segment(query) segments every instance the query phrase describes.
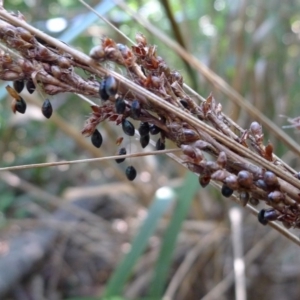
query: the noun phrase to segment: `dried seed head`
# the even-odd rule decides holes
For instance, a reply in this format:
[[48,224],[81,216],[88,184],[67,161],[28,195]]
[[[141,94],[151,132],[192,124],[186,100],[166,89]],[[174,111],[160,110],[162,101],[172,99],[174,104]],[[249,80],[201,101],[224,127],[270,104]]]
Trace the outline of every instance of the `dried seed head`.
[[253,175],[247,171],[243,170],[238,173],[238,183],[243,187],[250,188],[253,183]]
[[230,188],[233,190],[235,190],[239,189],[240,186],[239,185],[237,178],[237,176],[233,174],[232,174],[228,176],[227,176],[224,181],[224,185],[225,184]]
[[268,200],[271,202],[278,203],[284,201],[285,197],[285,195],[279,191],[274,191],[268,194]]
[[217,160],[217,164],[218,163],[220,167],[224,168],[227,162],[227,157],[225,152],[221,151],[218,156]]
[[18,92],[16,93],[21,93],[25,85],[25,84],[24,80],[17,80],[13,82],[13,85],[14,89]]
[[245,207],[246,206],[248,202],[250,197],[248,192],[244,191],[243,190],[240,194],[240,201],[242,205],[243,206]]
[[150,124],[150,133],[151,135],[155,135],[159,133],[161,131],[159,127],[154,124]]
[[138,130],[142,138],[143,135],[144,136],[149,135],[150,130],[148,122],[141,122],[139,126]]
[[143,149],[144,148],[149,144],[150,139],[150,135],[148,133],[147,135],[141,136],[140,137],[140,143]]
[[286,221],[282,221],[283,226],[288,229],[291,228],[291,224],[290,223]]
[[90,50],[89,56],[94,59],[97,60],[104,60],[105,58],[105,52],[102,47],[103,46],[99,45],[94,47]]
[[29,79],[26,84],[27,91],[31,94],[35,91],[36,88],[34,84],[32,79]]
[[53,112],[53,109],[50,101],[48,100],[50,99],[46,99],[43,104],[41,110],[43,115],[48,119],[50,118]]
[[140,117],[141,113],[141,109],[140,104],[138,100],[133,100],[132,104],[131,105],[131,111],[132,117],[138,119]]
[[278,179],[276,175],[272,172],[270,171],[266,171],[264,175],[264,180],[265,184],[269,187],[275,187],[279,186]]
[[91,141],[93,145],[97,148],[100,148],[102,144],[103,140],[101,133],[96,129],[93,133],[91,137]]
[[114,77],[109,75],[105,80],[105,90],[107,94],[107,95],[111,96],[115,96],[117,92],[118,88],[118,83]]
[[195,163],[198,163],[203,160],[203,156],[201,150],[192,146],[193,145],[188,145],[182,144],[181,146],[181,150],[182,148],[184,154],[190,157],[194,160]]
[[[125,148],[123,147],[124,148],[120,148],[118,152],[119,155],[126,155],[127,153]],[[118,158],[120,159],[116,159],[116,161],[118,164],[124,162],[126,158]]]
[[226,178],[227,174],[228,174],[226,170],[220,169],[216,171],[211,175],[211,179],[223,182]]
[[115,102],[115,107],[116,111],[118,114],[122,114],[124,113],[126,108],[126,104],[123,98],[122,97],[118,97]]
[[125,120],[122,120],[122,128],[125,134],[129,136],[134,136],[135,132],[135,128],[133,124],[129,121],[127,119],[123,119]]
[[164,150],[165,148],[165,143],[160,139],[162,138],[159,138],[156,143],[156,150]]
[[221,192],[224,197],[230,197],[233,193],[234,191],[226,185],[224,184],[222,187]]
[[141,46],[145,47],[147,45],[147,41],[145,36],[141,33],[137,33],[135,38],[138,45]]
[[210,179],[211,179],[209,175],[200,175],[199,178],[199,184],[204,188],[210,183]]
[[106,91],[106,81],[105,79],[100,82],[99,90],[99,94],[101,98],[101,99],[105,101],[109,99],[109,95]]
[[250,129],[251,133],[255,136],[255,135],[259,136],[262,135],[262,129],[261,125],[257,122],[252,122],[250,126]]
[[256,206],[259,204],[259,200],[256,198],[251,197],[249,201],[251,205]]
[[264,180],[262,179],[260,179],[256,181],[255,184],[258,188],[260,188],[265,191],[268,189],[266,184]]
[[71,64],[68,58],[62,56],[58,58],[58,63],[59,67],[66,69],[68,69],[71,65]]
[[129,179],[127,180],[133,181],[135,179],[137,174],[136,169],[132,166],[128,166],[126,169],[125,173],[127,178]]

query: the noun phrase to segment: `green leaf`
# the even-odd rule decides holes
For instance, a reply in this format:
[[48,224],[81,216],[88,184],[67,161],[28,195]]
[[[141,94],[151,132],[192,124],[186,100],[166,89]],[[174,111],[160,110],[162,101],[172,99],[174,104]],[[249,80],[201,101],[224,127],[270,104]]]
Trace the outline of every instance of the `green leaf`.
[[175,193],[170,188],[164,187],[159,189],[156,193],[153,203],[149,209],[148,215],[143,224],[133,243],[130,251],[125,257],[112,276],[107,286],[104,296],[105,298],[113,296],[121,295],[124,286],[127,280],[131,273],[134,266],[147,245],[150,237],[151,237],[159,221],[163,215],[169,208],[171,204],[175,198]]
[[165,233],[165,236],[156,265],[150,289],[149,297],[152,299],[160,299],[162,298],[170,267],[173,254],[176,244],[177,238],[181,228],[181,226],[189,210],[191,204],[197,191],[199,190],[199,185],[198,178],[194,173],[188,172],[181,187],[178,192],[178,199],[176,207],[171,220],[167,229]]

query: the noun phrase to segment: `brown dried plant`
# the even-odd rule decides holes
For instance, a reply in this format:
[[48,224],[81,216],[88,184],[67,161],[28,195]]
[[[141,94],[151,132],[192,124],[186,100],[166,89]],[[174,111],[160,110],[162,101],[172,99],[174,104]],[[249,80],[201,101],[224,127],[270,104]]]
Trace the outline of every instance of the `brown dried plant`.
[[[129,118],[154,125],[159,129],[160,138],[156,149],[163,150],[166,139],[174,142],[184,153],[179,157],[173,156],[177,161],[199,176],[199,183],[203,188],[211,182],[219,184],[222,194],[226,197],[235,196],[243,206],[257,205],[262,200],[268,208],[260,211],[258,215],[259,221],[264,224],[276,220],[282,222],[285,227],[300,227],[300,183],[298,173],[283,162],[275,155],[271,144],[265,145],[263,141],[264,134],[261,125],[254,120],[248,129],[241,128],[222,112],[222,105],[211,95],[199,103],[199,99],[203,99],[184,84],[184,79],[178,71],[172,69],[159,55],[156,47],[148,44],[146,37],[138,33],[135,44],[131,46],[117,43],[108,37],[104,37],[101,44],[92,49],[89,56],[78,51],[30,26],[21,15],[10,14],[2,8],[0,12],[0,39],[10,50],[0,50],[0,79],[10,81],[33,82],[38,90],[48,95],[69,92],[96,98],[102,95],[102,105],[91,105],[91,114],[83,128],[82,133],[88,136],[94,133],[98,124],[106,120],[119,125]],[[105,60],[118,65],[125,70],[127,77],[103,67]],[[299,245],[299,240],[277,225],[272,225]],[[121,113],[117,113],[116,99],[122,99],[125,104]],[[103,96],[103,85],[112,90]],[[77,70],[85,70],[86,77],[79,76]]]

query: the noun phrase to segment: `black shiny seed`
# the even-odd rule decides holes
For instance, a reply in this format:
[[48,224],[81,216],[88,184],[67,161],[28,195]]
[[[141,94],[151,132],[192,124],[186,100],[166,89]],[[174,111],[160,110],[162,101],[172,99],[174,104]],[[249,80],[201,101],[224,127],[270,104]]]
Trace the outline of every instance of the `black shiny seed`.
[[117,92],[118,88],[118,86],[117,82],[115,78],[111,76],[108,76],[105,80],[105,90],[107,95],[111,96],[115,96]]
[[126,104],[123,98],[119,97],[118,97],[115,102],[115,107],[116,111],[118,114],[122,114],[124,113],[126,108]]
[[91,137],[91,141],[93,145],[97,148],[100,148],[102,144],[103,140],[101,133],[96,129],[92,135]]
[[109,96],[106,91],[106,81],[105,79],[101,81],[99,89],[99,94],[101,98],[101,99],[105,101],[109,99]]
[[127,180],[133,181],[136,177],[137,173],[134,167],[132,166],[128,166],[126,169],[125,173],[127,178],[129,179]]
[[24,80],[15,80],[17,81],[13,81],[13,86],[15,90],[19,93],[21,93],[25,85],[25,84]]
[[265,211],[263,208],[258,214],[258,220],[261,224],[266,225],[267,225],[268,222],[265,218]]
[[183,107],[187,109],[188,107],[188,103],[184,100],[180,100],[180,104],[181,103]]
[[145,136],[149,134],[150,128],[148,122],[141,122],[139,127],[138,130],[141,136]]
[[135,118],[139,118],[141,114],[141,109],[140,104],[138,100],[133,100],[132,104],[131,105],[131,109],[132,117]]
[[144,148],[149,144],[150,139],[150,135],[148,133],[147,135],[141,136],[140,139],[140,143],[143,149]]
[[[123,147],[124,148],[120,148],[118,154],[121,155],[126,155],[127,153],[125,148]],[[120,159],[116,159],[117,164],[118,163],[121,163],[125,161],[126,158],[118,158]]]
[[126,119],[125,118],[122,122],[122,128],[125,134],[130,136],[134,136],[135,132],[135,128],[133,124],[129,121]]
[[35,90],[36,87],[35,86],[32,80],[33,79],[31,79],[27,81],[26,86],[27,89],[30,94],[32,94]]
[[26,110],[27,105],[26,104],[26,103],[22,97],[20,97],[20,100],[17,100],[15,106],[15,110],[22,114],[24,114]]
[[165,142],[164,144],[161,140],[161,138],[159,138],[156,143],[156,150],[164,150],[165,148]]
[[159,133],[161,131],[160,128],[153,124],[151,124],[150,127],[150,134],[155,135]]
[[50,101],[48,100],[50,99],[46,99],[43,104],[41,110],[43,115],[48,119],[50,118],[53,112],[53,109]]
[[224,197],[229,197],[233,194],[233,190],[226,185],[224,184],[222,187],[221,192]]

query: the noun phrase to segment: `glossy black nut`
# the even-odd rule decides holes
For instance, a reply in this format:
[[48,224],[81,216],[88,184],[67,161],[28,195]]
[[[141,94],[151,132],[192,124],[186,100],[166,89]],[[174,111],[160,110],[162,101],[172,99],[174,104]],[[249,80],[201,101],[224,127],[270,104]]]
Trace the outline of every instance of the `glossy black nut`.
[[114,77],[109,75],[105,80],[105,90],[107,95],[111,96],[115,96],[118,90],[118,83]]
[[164,144],[161,140],[161,138],[159,138],[156,143],[156,150],[164,150],[165,148],[165,142]]
[[32,80],[33,79],[31,79],[27,81],[26,86],[27,89],[30,94],[32,94],[35,90],[36,88]]
[[122,114],[124,113],[126,108],[126,104],[123,98],[122,97],[118,97],[115,102],[115,107],[116,111],[118,114]]
[[26,110],[27,106],[26,103],[22,97],[20,97],[20,98],[17,102],[16,100],[15,106],[15,110],[22,114],[24,114]]
[[133,181],[136,177],[137,173],[134,167],[132,166],[128,166],[125,171],[126,177],[129,179],[127,180]]
[[46,99],[43,104],[41,110],[43,115],[48,119],[50,118],[53,112],[53,109],[50,101],[48,100],[50,99]]
[[279,216],[280,215],[279,212],[274,209],[270,208],[270,209],[265,210],[264,217],[267,221],[273,221],[277,220],[277,219]]
[[264,175],[264,181],[266,185],[271,187],[275,187],[279,185],[277,176],[272,172],[270,171],[266,171]]
[[148,122],[141,122],[139,127],[138,130],[141,136],[141,137],[149,135],[149,132],[150,130]]
[[180,100],[181,105],[186,109],[188,108],[188,103],[184,100]]
[[15,90],[19,93],[21,93],[25,85],[25,84],[24,80],[15,80],[17,81],[13,81],[13,86]]
[[240,201],[242,205],[242,206],[246,206],[249,200],[250,196],[248,192],[244,191],[243,190],[240,194]]
[[150,133],[151,135],[155,135],[159,133],[161,131],[159,127],[153,124],[151,124],[150,127]]
[[265,217],[265,211],[263,208],[258,214],[258,220],[261,224],[266,225],[267,225],[268,221]]
[[[126,155],[127,153],[125,148],[123,147],[122,149],[121,147],[118,153],[120,155]],[[126,158],[118,158],[120,159],[116,159],[117,164],[118,163],[121,163],[125,161]]]
[[150,139],[150,135],[148,133],[147,135],[141,136],[140,139],[140,143],[143,149],[144,148],[149,144]]
[[132,104],[131,105],[131,109],[132,117],[135,118],[139,118],[141,114],[141,109],[140,104],[138,100],[133,100]]
[[129,121],[126,119],[125,118],[122,122],[122,128],[125,134],[130,136],[134,136],[135,132],[135,128],[133,124]]
[[102,144],[103,140],[101,133],[96,129],[92,135],[91,137],[91,141],[93,145],[97,148],[100,148]]
[[109,99],[109,95],[106,91],[106,79],[102,80],[100,83],[99,90],[99,94],[101,98],[101,99],[105,101]]
[[233,194],[233,190],[226,185],[224,184],[222,187],[221,192],[224,197],[229,197]]

